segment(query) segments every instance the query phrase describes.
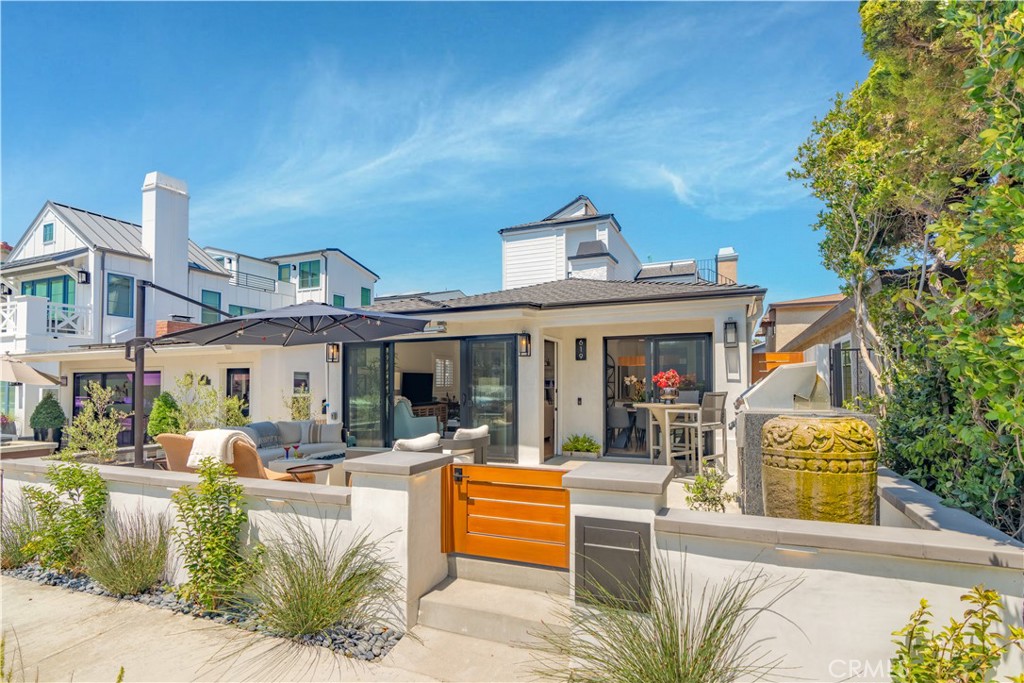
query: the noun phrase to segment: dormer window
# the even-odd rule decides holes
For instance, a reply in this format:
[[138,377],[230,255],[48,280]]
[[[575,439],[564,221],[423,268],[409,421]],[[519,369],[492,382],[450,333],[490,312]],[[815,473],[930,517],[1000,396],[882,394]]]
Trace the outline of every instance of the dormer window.
[[43,244],[52,244],[55,240],[55,236],[54,223],[47,223],[43,225]]

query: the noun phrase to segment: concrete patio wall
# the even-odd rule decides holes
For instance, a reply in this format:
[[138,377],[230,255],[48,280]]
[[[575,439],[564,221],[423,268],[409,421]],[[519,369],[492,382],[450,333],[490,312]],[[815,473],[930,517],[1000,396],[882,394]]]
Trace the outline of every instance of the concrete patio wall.
[[[446,576],[446,558],[440,551],[440,468],[451,458],[434,454],[383,454],[360,459],[358,466],[348,463],[353,476],[352,488],[242,478],[249,521],[244,540],[249,546],[287,529],[286,523],[303,523],[318,533],[330,533],[343,545],[365,532],[373,540],[382,539],[384,556],[393,562],[399,579],[399,613],[394,617],[398,625],[407,629],[416,623],[419,598]],[[171,498],[176,489],[198,483],[198,475],[115,466],[97,466],[110,492],[110,510],[131,513],[140,508],[175,522],[175,511]],[[47,487],[46,469],[53,463],[39,458],[1,461],[3,497],[19,498],[25,485]],[[172,542],[168,577],[174,584],[188,580],[180,556]]]
[[[785,657],[780,679],[823,681],[889,681],[888,665],[895,650],[891,633],[903,627],[923,597],[929,601],[938,627],[965,610],[959,597],[980,583],[998,592],[1004,601],[1004,623],[1020,625],[1024,592],[1024,546],[962,511],[945,509],[934,495],[887,471],[880,474],[884,526],[864,526],[703,512],[663,507],[670,468],[599,462],[581,465],[563,478],[570,495],[574,530],[579,517],[651,523],[651,559],[689,582],[697,596],[705,585],[719,585],[730,577],[763,573],[768,581],[792,582],[792,591],[758,620],[748,642],[760,641],[773,657]],[[1016,650],[1002,661],[1000,677],[1024,672],[1024,656]]]

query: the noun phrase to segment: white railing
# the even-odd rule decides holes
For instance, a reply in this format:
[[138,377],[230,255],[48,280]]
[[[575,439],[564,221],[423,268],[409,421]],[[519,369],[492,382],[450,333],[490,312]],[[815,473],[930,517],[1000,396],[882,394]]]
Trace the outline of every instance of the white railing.
[[17,332],[18,320],[17,312],[19,308],[15,302],[5,302],[0,305],[0,335],[13,335]]
[[80,306],[64,304],[47,303],[47,333],[63,336],[90,336],[91,307],[86,305]]

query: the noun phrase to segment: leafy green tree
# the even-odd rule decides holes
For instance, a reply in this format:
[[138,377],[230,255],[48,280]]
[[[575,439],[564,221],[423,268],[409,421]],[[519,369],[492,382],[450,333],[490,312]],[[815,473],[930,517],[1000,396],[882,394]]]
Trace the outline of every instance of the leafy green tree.
[[955,207],[963,219],[940,222],[935,228],[936,243],[957,266],[961,277],[933,277],[941,296],[928,315],[939,326],[932,339],[936,354],[954,384],[957,402],[952,426],[958,440],[966,447],[961,469],[946,487],[965,507],[989,519],[1014,536],[1024,533],[1024,260],[1024,6],[1010,2],[972,3],[950,2],[945,18],[973,48],[977,64],[966,72],[965,88],[978,110],[984,114],[987,126],[980,134],[983,167],[991,180],[978,186],[966,200]]
[[47,391],[44,395],[33,411],[29,421],[32,429],[54,429],[63,427],[66,420],[66,415],[57,400],[53,392]]
[[211,429],[226,426],[243,426],[249,423],[249,419],[244,416],[242,411],[247,407],[244,401],[234,396],[225,396],[210,381],[206,375],[189,371],[176,380],[176,389],[173,393],[178,406],[176,413],[179,426],[179,433],[185,433],[189,431]]

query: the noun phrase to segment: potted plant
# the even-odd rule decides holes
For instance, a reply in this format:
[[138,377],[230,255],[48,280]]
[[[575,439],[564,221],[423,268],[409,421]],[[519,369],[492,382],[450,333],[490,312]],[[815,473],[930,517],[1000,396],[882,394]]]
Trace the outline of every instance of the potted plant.
[[34,438],[38,441],[53,441],[59,444],[62,438],[62,430],[66,420],[66,415],[52,392],[46,392],[34,410],[30,418],[30,426],[34,431]]
[[601,448],[599,443],[593,438],[587,435],[572,434],[562,443],[562,453],[564,456],[580,458],[596,458],[600,457]]
[[16,436],[18,432],[14,418],[4,413],[0,413],[0,433],[14,435]]
[[670,369],[656,374],[652,377],[652,383],[661,389],[660,399],[665,403],[674,403],[679,394],[679,387],[681,382],[681,378],[678,372],[674,369]]

